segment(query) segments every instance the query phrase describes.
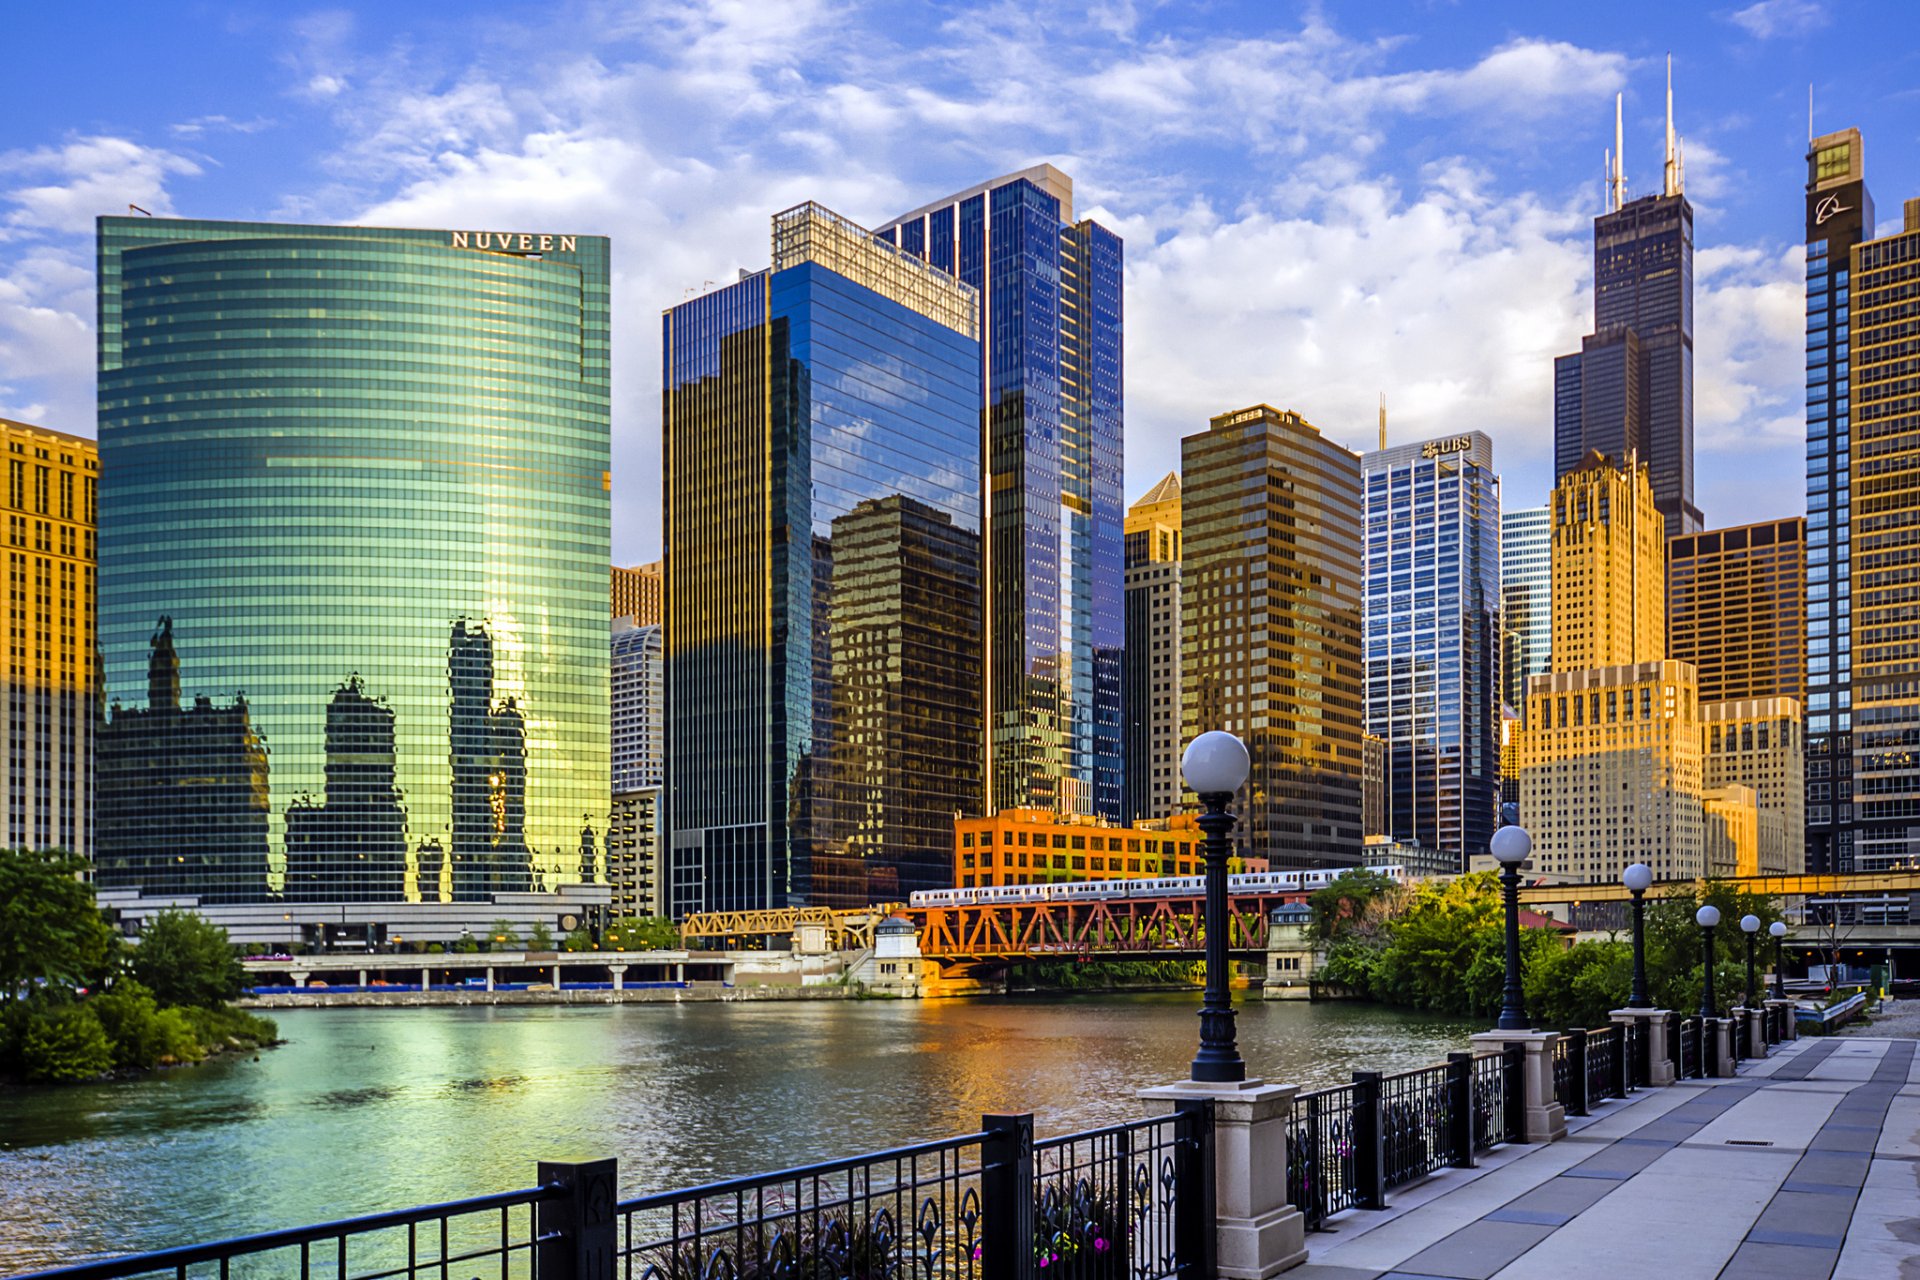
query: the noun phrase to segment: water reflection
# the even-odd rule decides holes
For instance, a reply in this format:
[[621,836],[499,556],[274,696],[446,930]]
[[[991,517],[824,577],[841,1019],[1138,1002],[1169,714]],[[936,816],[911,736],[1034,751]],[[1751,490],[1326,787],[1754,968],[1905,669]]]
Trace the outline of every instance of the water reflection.
[[[982,1113],[1033,1109],[1042,1134],[1138,1116],[1137,1089],[1183,1077],[1197,1042],[1194,995],[1054,1000],[467,1009],[294,1011],[280,1016],[288,1046],[260,1056],[123,1083],[0,1098],[0,1273],[31,1269],[100,1253],[155,1248],[531,1184],[536,1159],[617,1154],[625,1195],[806,1162],[975,1128]],[[1241,1045],[1255,1073],[1311,1087],[1338,1081],[1354,1069],[1391,1069],[1436,1061],[1477,1027],[1350,1005],[1254,1004],[1241,1010]]]

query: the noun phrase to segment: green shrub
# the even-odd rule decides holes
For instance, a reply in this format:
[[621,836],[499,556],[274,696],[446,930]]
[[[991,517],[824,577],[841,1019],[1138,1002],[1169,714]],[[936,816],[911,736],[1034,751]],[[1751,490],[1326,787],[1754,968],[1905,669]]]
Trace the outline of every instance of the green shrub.
[[227,1006],[215,1009],[191,1008],[166,1011],[181,1013],[195,1040],[209,1052],[229,1047],[248,1049],[266,1046],[278,1042],[277,1025],[270,1019]]
[[102,1024],[88,1005],[70,1005],[34,1011],[20,1039],[19,1058],[26,1080],[47,1083],[82,1081],[98,1077],[113,1068],[113,1050]]
[[225,930],[190,912],[167,910],[153,917],[146,925],[133,958],[134,975],[152,992],[158,1005],[214,1007],[239,995],[245,980],[244,971],[233,950]]

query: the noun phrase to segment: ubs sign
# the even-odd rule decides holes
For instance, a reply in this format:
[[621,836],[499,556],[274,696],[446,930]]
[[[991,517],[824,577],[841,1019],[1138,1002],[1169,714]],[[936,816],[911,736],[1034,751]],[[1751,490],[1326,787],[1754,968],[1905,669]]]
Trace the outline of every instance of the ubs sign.
[[457,230],[450,232],[450,247],[519,254],[569,253],[577,251],[577,235],[561,235]]
[[1473,440],[1471,436],[1458,436],[1424,443],[1421,448],[1421,458],[1430,459],[1446,455],[1468,451],[1472,448]]

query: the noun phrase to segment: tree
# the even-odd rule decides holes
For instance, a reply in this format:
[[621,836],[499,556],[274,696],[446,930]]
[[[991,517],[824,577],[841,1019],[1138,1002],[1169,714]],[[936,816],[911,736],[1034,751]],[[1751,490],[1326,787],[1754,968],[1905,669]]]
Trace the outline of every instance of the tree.
[[1350,870],[1308,896],[1307,903],[1313,914],[1310,932],[1314,940],[1330,942],[1351,934],[1368,935],[1378,932],[1399,898],[1399,886],[1391,878],[1371,869]]
[[555,949],[555,942],[551,930],[544,921],[536,920],[530,928],[527,944],[528,951],[551,951]]
[[246,977],[224,930],[191,911],[166,910],[149,920],[133,956],[133,972],[163,1006],[216,1007],[239,995]]
[[67,987],[98,985],[118,968],[119,940],[96,910],[91,889],[83,880],[86,862],[59,851],[0,850],[0,1004],[26,996],[41,984]]
[[71,1082],[99,1077],[113,1067],[113,1053],[107,1035],[95,1013],[86,1003],[36,1011],[27,1024],[20,1041],[19,1056],[23,1072],[28,1081],[46,1083]]
[[501,918],[494,921],[489,927],[488,932],[489,950],[515,951],[521,948],[521,942],[515,926],[511,921]]
[[610,922],[605,934],[606,941],[611,949],[629,951],[662,950],[678,950],[682,945],[678,926],[670,919],[659,917],[618,917]]

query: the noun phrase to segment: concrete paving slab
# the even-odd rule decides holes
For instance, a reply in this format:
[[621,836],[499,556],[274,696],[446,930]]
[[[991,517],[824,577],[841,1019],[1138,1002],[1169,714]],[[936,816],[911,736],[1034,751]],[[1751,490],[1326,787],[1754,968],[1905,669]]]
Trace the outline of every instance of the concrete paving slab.
[[1442,1275],[1467,1280],[1487,1280],[1553,1233],[1553,1226],[1481,1219],[1407,1260],[1400,1270],[1417,1274]]
[[1805,1148],[1831,1116],[1839,1095],[1796,1092],[1769,1089],[1754,1092],[1701,1129],[1691,1140],[1700,1143],[1722,1144],[1733,1140],[1770,1142],[1777,1148]]
[[[1748,1239],[1760,1239],[1760,1232],[1796,1234],[1834,1234],[1832,1247],[1838,1249],[1844,1234],[1845,1218],[1853,1206],[1842,1197],[1790,1190],[1784,1184],[1759,1216]],[[1799,1241],[1774,1241],[1778,1243],[1803,1243]]]
[[1756,1226],[1749,1233],[1747,1239],[1749,1243],[1784,1245],[1820,1250],[1832,1250],[1836,1256],[1844,1242],[1844,1233],[1820,1232],[1799,1232]]
[[1858,1201],[1835,1271],[1833,1280],[1920,1280],[1920,1164],[1904,1161],[1876,1160]]
[[1836,1081],[1841,1080],[1865,1082],[1871,1080],[1878,1064],[1877,1059],[1861,1057],[1846,1057],[1836,1054],[1830,1056],[1809,1073],[1809,1079]]
[[1764,1243],[1750,1240],[1742,1244],[1721,1274],[1727,1280],[1811,1280],[1827,1276],[1839,1254],[1838,1249],[1819,1249],[1776,1243]]
[[1512,1200],[1505,1208],[1538,1212],[1561,1213],[1573,1216],[1583,1212],[1611,1192],[1612,1188],[1601,1180],[1557,1177]]
[[1824,1130],[1810,1141],[1807,1148],[1809,1152],[1855,1153],[1870,1154],[1876,1145],[1877,1137],[1876,1133],[1853,1130],[1838,1130],[1829,1128]]
[[1862,1185],[1868,1175],[1870,1156],[1865,1153],[1810,1151],[1797,1162],[1790,1176],[1795,1180],[1816,1182],[1829,1185]]
[[[1769,1158],[1767,1152],[1741,1148],[1687,1146],[1666,1153],[1649,1167],[1648,1173],[1671,1177],[1691,1177],[1703,1179],[1720,1179],[1768,1186],[1768,1198],[1789,1176],[1795,1176],[1804,1156],[1797,1161]],[[1818,1179],[1839,1184],[1849,1180],[1843,1177]]]
[[1328,1265],[1309,1262],[1286,1273],[1290,1280],[1379,1280],[1381,1273],[1372,1269]]

